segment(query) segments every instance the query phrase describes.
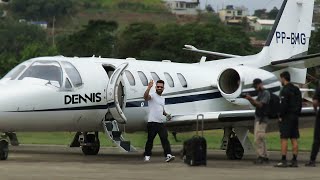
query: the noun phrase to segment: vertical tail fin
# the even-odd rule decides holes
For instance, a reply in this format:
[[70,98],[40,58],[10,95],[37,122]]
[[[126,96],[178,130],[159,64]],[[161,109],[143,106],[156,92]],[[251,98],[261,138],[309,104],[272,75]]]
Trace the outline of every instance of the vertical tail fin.
[[297,57],[306,54],[308,50],[309,44],[309,40],[311,35],[312,21],[313,16],[314,0],[284,0],[284,1],[277,17],[274,25],[270,33],[266,43],[264,49],[268,54],[268,60],[273,61],[291,58],[292,57]]

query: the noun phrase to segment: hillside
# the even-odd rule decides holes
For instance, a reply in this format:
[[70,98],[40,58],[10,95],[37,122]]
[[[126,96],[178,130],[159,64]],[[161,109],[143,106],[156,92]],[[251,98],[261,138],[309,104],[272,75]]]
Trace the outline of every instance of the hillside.
[[89,20],[93,20],[102,19],[108,21],[117,21],[120,27],[121,28],[135,22],[151,22],[157,25],[172,23],[185,23],[197,21],[210,21],[213,15],[202,15],[198,17],[186,16],[177,16],[171,13],[164,4],[161,0],[95,0],[80,0],[75,3],[76,9],[73,15],[66,16],[57,20],[56,24],[58,32],[72,32],[76,29],[78,29],[87,24]]
[[56,21],[57,33],[71,33],[78,29],[87,24],[89,20],[95,20],[100,19],[108,21],[116,21],[119,25],[121,29],[131,23],[138,22],[149,22],[154,24],[159,25],[174,23],[183,24],[197,21],[200,22],[214,22],[217,18],[212,14],[203,14],[199,16],[177,16],[171,13],[164,4],[161,0],[115,0],[80,0],[76,2],[76,6],[75,14],[61,18]]

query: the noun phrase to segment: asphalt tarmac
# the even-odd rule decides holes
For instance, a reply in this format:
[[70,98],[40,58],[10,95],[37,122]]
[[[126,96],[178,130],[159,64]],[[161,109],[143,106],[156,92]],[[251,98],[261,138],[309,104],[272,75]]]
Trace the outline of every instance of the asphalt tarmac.
[[[98,156],[84,156],[79,148],[71,148],[64,146],[32,145],[21,145],[17,147],[10,147],[10,152],[8,160],[4,161],[0,161],[0,180],[30,180],[52,180],[94,179],[124,180],[122,179],[147,180],[164,180],[162,179],[187,180],[211,179],[224,180],[234,179],[241,180],[256,179],[261,180],[265,179],[298,180],[318,180],[320,177],[320,164],[314,168],[310,168],[304,167],[304,163],[308,161],[309,153],[307,152],[300,153],[298,158],[300,161],[299,168],[274,168],[273,166],[280,157],[280,152],[270,152],[271,161],[270,164],[257,166],[252,163],[254,156],[246,156],[243,160],[235,161],[227,160],[224,151],[218,151],[208,150],[208,166],[190,167],[184,163],[178,156],[175,161],[169,163],[165,163],[162,153],[161,147],[156,147],[150,163],[143,162],[142,151],[140,148],[139,152],[127,154],[121,153],[115,148],[102,148]],[[173,147],[175,155],[179,156],[179,151],[180,147]]]

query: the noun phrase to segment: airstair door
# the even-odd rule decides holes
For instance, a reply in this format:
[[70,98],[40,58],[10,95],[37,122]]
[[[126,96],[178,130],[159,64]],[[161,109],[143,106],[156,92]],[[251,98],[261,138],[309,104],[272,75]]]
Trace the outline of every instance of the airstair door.
[[108,83],[107,88],[107,99],[108,107],[110,112],[113,117],[118,123],[125,124],[127,120],[123,112],[123,108],[125,107],[126,99],[126,93],[124,83],[120,80],[122,80],[122,76],[124,72],[128,65],[128,63],[123,63],[115,69],[114,73],[111,76]]

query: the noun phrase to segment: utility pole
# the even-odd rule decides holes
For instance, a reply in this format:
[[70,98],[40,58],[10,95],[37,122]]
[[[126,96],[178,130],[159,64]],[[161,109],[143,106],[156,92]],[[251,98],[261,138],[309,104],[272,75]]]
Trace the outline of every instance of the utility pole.
[[55,46],[55,19],[56,21],[55,16],[53,16],[52,27],[52,46]]

